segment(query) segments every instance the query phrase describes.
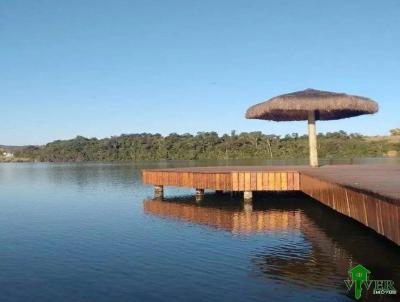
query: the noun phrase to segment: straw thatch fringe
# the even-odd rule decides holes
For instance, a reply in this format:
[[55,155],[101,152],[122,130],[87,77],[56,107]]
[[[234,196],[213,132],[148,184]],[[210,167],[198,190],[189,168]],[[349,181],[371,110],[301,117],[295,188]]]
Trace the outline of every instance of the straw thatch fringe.
[[248,109],[246,114],[246,118],[251,119],[261,119],[277,121],[307,120],[309,111],[316,111],[316,119],[321,120],[332,120],[346,118],[366,114],[376,113],[379,108],[377,103],[368,98],[357,96],[311,89],[282,95],[273,98],[267,101],[253,106]]

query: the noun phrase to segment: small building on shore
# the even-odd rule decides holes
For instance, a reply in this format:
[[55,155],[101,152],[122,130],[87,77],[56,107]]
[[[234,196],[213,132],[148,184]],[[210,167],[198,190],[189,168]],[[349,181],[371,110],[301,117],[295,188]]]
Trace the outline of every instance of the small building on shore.
[[2,153],[3,157],[8,158],[13,158],[14,156],[14,154],[10,152],[5,151]]

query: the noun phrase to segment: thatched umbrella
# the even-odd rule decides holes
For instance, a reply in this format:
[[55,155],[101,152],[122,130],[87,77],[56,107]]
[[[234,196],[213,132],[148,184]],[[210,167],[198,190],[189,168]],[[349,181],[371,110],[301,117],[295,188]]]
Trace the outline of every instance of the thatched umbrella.
[[351,117],[366,114],[372,114],[378,111],[378,104],[370,99],[363,97],[331,92],[309,89],[302,91],[281,95],[259,104],[254,105],[247,110],[246,118],[251,119],[259,119],[277,121],[291,121],[308,120],[309,143],[310,153],[310,165],[314,167],[318,166],[317,146],[315,120],[333,120]]

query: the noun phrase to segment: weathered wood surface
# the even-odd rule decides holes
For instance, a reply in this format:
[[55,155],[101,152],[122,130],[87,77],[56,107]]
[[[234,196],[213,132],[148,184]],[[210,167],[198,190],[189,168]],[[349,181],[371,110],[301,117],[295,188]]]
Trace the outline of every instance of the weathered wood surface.
[[342,214],[354,219],[400,245],[400,205],[386,200],[378,198],[370,194],[352,188],[316,178],[312,176],[301,174],[301,187],[302,191],[320,202]]
[[218,190],[233,191],[288,191],[299,190],[300,185],[298,172],[284,171],[272,171],[266,172],[246,171],[246,170],[226,172],[218,171],[202,172],[204,171],[179,171],[171,170],[167,171],[159,170],[145,170],[143,173],[143,180],[145,184],[172,186]]
[[390,165],[331,165],[325,166],[315,169],[303,167],[299,170],[302,174],[311,176],[347,187],[368,194],[399,204],[400,202],[400,165]]
[[237,166],[205,167],[147,170],[143,170],[143,180],[145,184],[231,191],[293,191],[300,190],[340,213],[350,217],[365,225],[400,245],[400,165],[336,165],[317,168],[305,166]]
[[[365,193],[397,203],[400,203],[400,165],[330,165],[317,168],[312,168],[308,166],[232,166],[200,167],[165,169],[143,170],[144,184],[158,184],[155,182],[164,182],[159,185],[171,186],[196,187],[190,185],[185,178],[195,174],[203,184],[211,186],[213,183],[212,179],[209,181],[205,180],[209,176],[212,178],[215,174],[219,174],[228,178],[225,182],[221,180],[226,188],[221,190],[230,190],[235,191],[229,181],[230,177],[226,174],[238,173],[261,173],[265,176],[266,172],[280,173],[295,173],[312,176],[347,187],[355,189]],[[257,179],[259,185],[263,186],[259,178],[254,178],[254,174],[252,180]],[[216,189],[213,187],[205,187],[205,189]],[[294,183],[295,190],[301,189],[296,187],[296,183]],[[268,182],[268,180],[263,180],[263,184]],[[250,184],[254,189],[254,182]],[[206,175],[199,176],[205,172]],[[276,181],[271,179],[271,183]]]

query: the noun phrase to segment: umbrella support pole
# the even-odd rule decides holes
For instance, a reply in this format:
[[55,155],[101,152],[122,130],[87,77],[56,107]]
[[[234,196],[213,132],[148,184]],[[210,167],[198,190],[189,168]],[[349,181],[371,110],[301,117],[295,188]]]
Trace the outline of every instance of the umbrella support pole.
[[308,114],[308,125],[309,145],[310,165],[313,167],[318,167],[318,163],[317,142],[316,128],[315,121],[315,111],[309,111]]

